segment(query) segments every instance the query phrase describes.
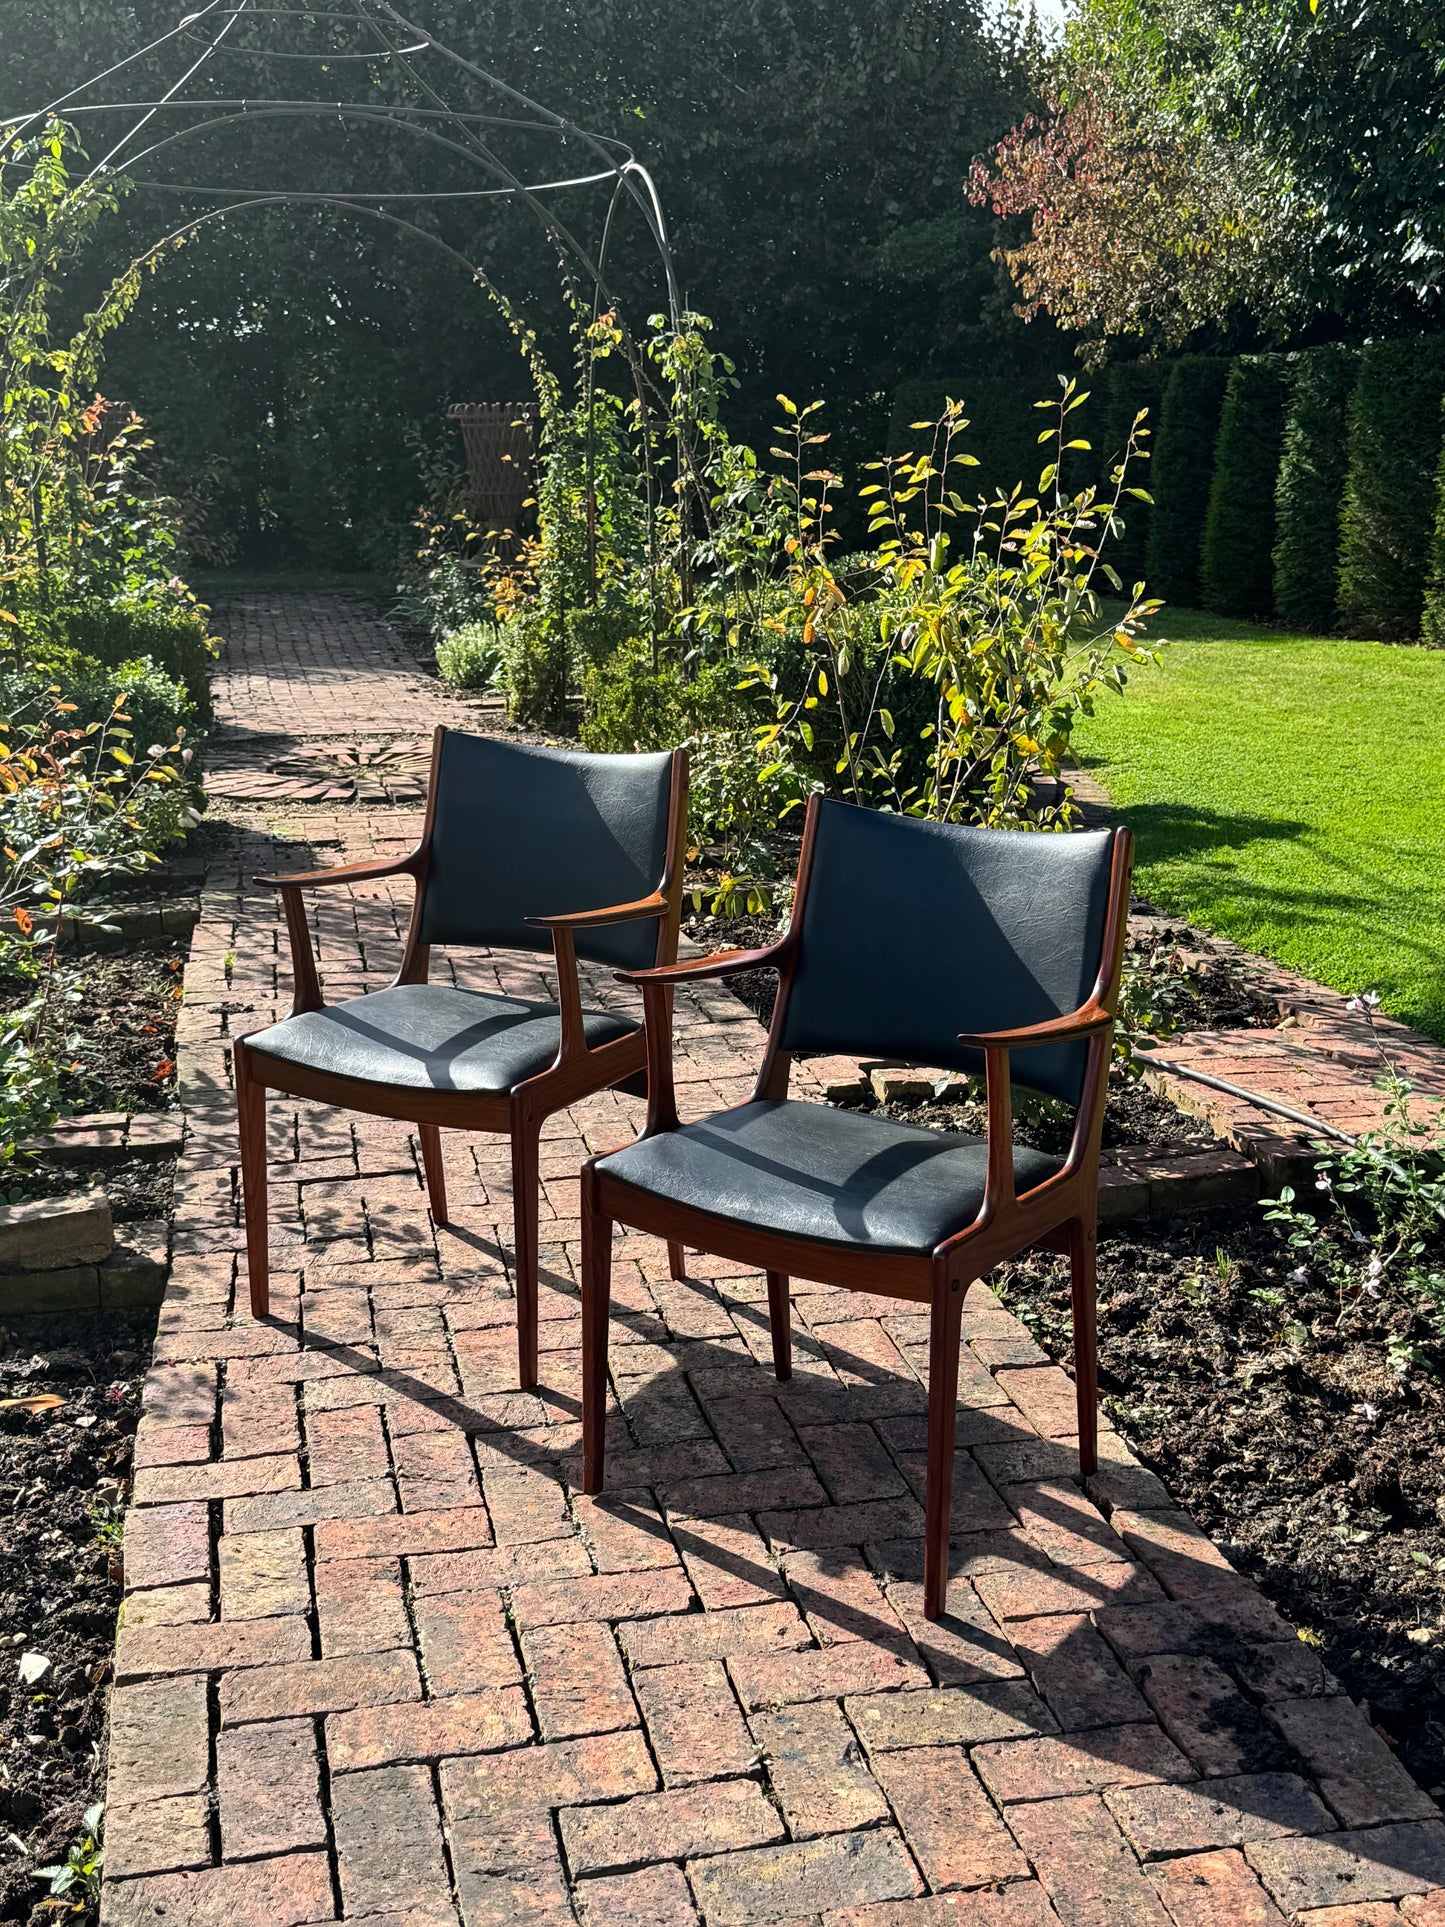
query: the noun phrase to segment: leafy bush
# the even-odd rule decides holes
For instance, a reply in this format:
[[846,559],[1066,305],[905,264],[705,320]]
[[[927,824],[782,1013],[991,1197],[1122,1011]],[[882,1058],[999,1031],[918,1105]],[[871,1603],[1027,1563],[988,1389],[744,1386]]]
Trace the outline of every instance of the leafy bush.
[[147,657],[156,669],[185,686],[196,723],[211,721],[211,678],[217,647],[202,609],[192,604],[172,603],[146,606],[124,605],[95,605],[63,611],[55,620],[55,631],[66,649],[113,668]]
[[1435,480],[1441,445],[1441,400],[1445,387],[1445,339],[1374,340],[1365,346],[1348,416],[1348,470],[1342,509],[1339,599],[1342,621],[1350,633],[1408,640],[1419,635],[1435,508]]
[[504,650],[498,626],[490,621],[469,622],[445,636],[437,646],[437,669],[442,678],[456,688],[472,690],[486,690],[497,686],[501,675]]
[[1295,361],[1287,399],[1275,503],[1274,611],[1279,620],[1313,633],[1329,632],[1337,621],[1341,504],[1347,469],[1347,408],[1359,366],[1355,351],[1333,343],[1305,352]]
[[[110,666],[66,651],[41,668],[0,672],[0,715],[41,714],[51,707],[50,690],[59,689],[73,729],[106,729],[111,740],[142,761],[154,744],[165,750],[175,745],[196,751],[196,709],[185,687],[146,659]],[[185,765],[192,779],[200,776],[195,753]]]
[[1154,499],[1146,549],[1147,573],[1152,593],[1168,601],[1196,607],[1199,598],[1201,553],[1209,501],[1214,451],[1230,364],[1220,357],[1186,356],[1175,362],[1164,392],[1152,460],[1151,489]]
[[570,678],[570,655],[567,634],[562,623],[536,606],[518,609],[500,625],[502,660],[502,683],[507,695],[508,712],[512,719],[526,726],[542,729],[559,728],[565,719]]
[[1273,606],[1273,552],[1275,533],[1275,498],[1284,419],[1285,368],[1279,357],[1239,357],[1230,368],[1223,404],[1202,547],[1201,580],[1203,606],[1217,613],[1244,618],[1268,618]]
[[[1163,392],[1169,365],[1153,361],[1116,364],[1109,369],[1103,414],[1100,487],[1129,444],[1132,427],[1142,412],[1146,417],[1139,431],[1143,443],[1136,444],[1141,460],[1151,454],[1157,440]],[[1152,511],[1151,504],[1136,497],[1124,502],[1113,531],[1109,560],[1127,590],[1145,577],[1148,536]],[[1141,470],[1139,479],[1148,492],[1153,490],[1152,459],[1147,470]]]

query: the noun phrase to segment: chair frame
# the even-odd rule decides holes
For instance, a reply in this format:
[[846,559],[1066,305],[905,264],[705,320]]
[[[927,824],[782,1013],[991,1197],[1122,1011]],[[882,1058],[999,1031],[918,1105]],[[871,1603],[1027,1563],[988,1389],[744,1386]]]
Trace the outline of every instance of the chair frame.
[[[520,1388],[532,1390],[538,1382],[537,1307],[539,1147],[542,1126],[549,1116],[594,1093],[637,1078],[645,1069],[647,1048],[644,1030],[591,1048],[586,1041],[576,950],[577,933],[641,918],[658,918],[657,966],[667,968],[675,959],[682,906],[688,783],[687,751],[672,753],[665,865],[655,892],[629,903],[527,918],[551,933],[561,1031],[558,1054],[549,1068],[504,1093],[460,1093],[393,1087],[282,1062],[252,1050],[238,1037],[233,1048],[251,1312],[258,1320],[269,1314],[269,1248],[267,1208],[266,1093],[271,1090],[357,1112],[417,1124],[429,1202],[437,1226],[449,1221],[440,1131],[443,1127],[508,1135],[511,1145]],[[325,1008],[302,890],[409,876],[416,888],[402,959],[392,987],[428,982],[430,947],[419,940],[436,810],[438,768],[446,729],[434,732],[428,799],[419,843],[402,858],[354,863],[312,872],[255,878],[257,884],[280,891],[293,969],[292,1016]]]
[[[985,1034],[962,1033],[960,1043],[984,1052],[987,1114],[986,1191],[977,1219],[926,1256],[873,1252],[752,1228],[696,1207],[661,1199],[588,1161],[582,1175],[583,1489],[593,1495],[603,1487],[612,1228],[615,1222],[666,1239],[672,1277],[682,1278],[684,1244],[766,1271],[773,1360],[778,1380],[791,1377],[789,1276],[930,1305],[924,1612],[931,1621],[944,1614],[947,1590],[961,1319],[967,1285],[1032,1246],[1064,1251],[1070,1256],[1080,1465],[1084,1477],[1097,1471],[1096,1245],[1099,1156],[1128,911],[1133,836],[1122,827],[1115,832],[1100,968],[1089,998],[1074,1012],[1031,1026]],[[816,838],[817,798],[808,807],[791,929],[778,943],[758,950],[734,950],[662,968],[618,974],[643,990],[650,1101],[643,1137],[678,1128],[672,1060],[671,994],[675,987],[767,967],[779,971],[778,993],[752,1101],[786,1099],[792,1057],[781,1046]],[[1010,1064],[1012,1050],[1087,1040],[1087,1057],[1072,1141],[1061,1170],[1021,1195],[1015,1193]]]

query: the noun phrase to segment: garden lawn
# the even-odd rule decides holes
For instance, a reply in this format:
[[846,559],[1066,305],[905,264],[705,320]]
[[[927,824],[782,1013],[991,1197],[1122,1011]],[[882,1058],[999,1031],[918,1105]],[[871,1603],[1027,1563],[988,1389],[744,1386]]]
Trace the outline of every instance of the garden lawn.
[[1132,670],[1125,697],[1104,699],[1074,733],[1081,762],[1096,771],[1139,838],[1135,888],[1154,903],[1343,992],[1378,989],[1388,1012],[1445,1040],[1445,652],[1292,635],[1189,612],[1164,611],[1155,633],[1171,639],[1160,665]]

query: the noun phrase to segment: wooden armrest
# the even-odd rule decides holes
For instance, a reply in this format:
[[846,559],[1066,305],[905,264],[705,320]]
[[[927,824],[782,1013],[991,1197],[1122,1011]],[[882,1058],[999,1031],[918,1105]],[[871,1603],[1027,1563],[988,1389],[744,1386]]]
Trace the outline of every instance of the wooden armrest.
[[990,1033],[960,1034],[958,1041],[965,1047],[986,1050],[1026,1048],[1067,1041],[1089,1035],[1105,1028],[1114,1021],[1113,1015],[1093,999],[1072,1013],[1031,1026]]
[[669,898],[655,891],[649,896],[626,904],[606,906],[591,910],[560,914],[531,916],[526,919],[527,923],[552,929],[582,930],[664,914],[669,909]]
[[378,879],[400,874],[415,874],[418,862],[418,852],[411,852],[403,857],[381,861],[367,860],[309,872],[277,876],[257,875],[252,880],[259,886],[281,889],[300,887],[317,887],[330,884]]
[[645,988],[652,984],[663,987],[721,977],[759,968],[780,967],[787,947],[787,938],[774,945],[756,950],[736,949],[713,954],[704,958],[632,971],[615,972],[618,980]]

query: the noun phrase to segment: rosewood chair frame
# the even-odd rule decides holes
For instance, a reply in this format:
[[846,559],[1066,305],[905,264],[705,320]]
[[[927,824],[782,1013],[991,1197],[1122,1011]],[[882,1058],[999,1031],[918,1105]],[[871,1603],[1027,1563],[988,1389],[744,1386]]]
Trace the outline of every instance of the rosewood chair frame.
[[[773,1363],[779,1381],[791,1377],[789,1276],[930,1305],[924,1612],[931,1621],[942,1616],[946,1605],[962,1307],[968,1285],[1032,1246],[1068,1253],[1070,1260],[1080,1467],[1084,1477],[1097,1471],[1096,1245],[1099,1156],[1128,911],[1133,836],[1121,827],[1114,834],[1100,966],[1091,993],[1079,1008],[1055,1019],[1013,1030],[961,1035],[958,1042],[985,1055],[987,1126],[986,1192],[976,1220],[926,1256],[869,1251],[867,1246],[818,1242],[751,1226],[655,1195],[606,1171],[596,1157],[583,1166],[581,1194],[583,1395],[583,1488],[592,1495],[603,1487],[612,1228],[616,1222],[667,1240],[672,1277],[682,1277],[684,1245],[766,1271]],[[675,987],[769,967],[779,973],[778,993],[752,1101],[786,1099],[792,1055],[780,1047],[813,858],[818,812],[816,797],[809,803],[790,930],[778,943],[758,950],[734,950],[666,967],[617,974],[643,990],[650,1102],[643,1137],[678,1128],[672,1058],[671,995]],[[1015,1191],[1010,1062],[1013,1050],[1084,1042],[1088,1053],[1070,1146],[1060,1171],[1018,1196]]]
[[[681,914],[688,782],[687,751],[678,748],[672,756],[664,872],[655,891],[633,902],[526,918],[550,933],[557,984],[561,1043],[550,1067],[504,1093],[470,1093],[394,1087],[287,1062],[248,1049],[245,1037],[235,1040],[233,1059],[238,1116],[251,1312],[258,1320],[269,1313],[269,1246],[267,1216],[266,1093],[270,1090],[344,1109],[417,1124],[431,1214],[440,1227],[449,1222],[440,1130],[446,1128],[506,1135],[510,1138],[520,1387],[533,1390],[538,1382],[537,1308],[539,1143],[544,1120],[583,1098],[640,1077],[646,1068],[647,1043],[644,1029],[593,1047],[587,1044],[576,952],[577,933],[642,918],[658,918],[657,966],[665,968],[675,961]],[[416,888],[396,986],[428,982],[430,946],[419,940],[437,801],[437,777],[445,728],[434,731],[429,796],[417,847],[398,859],[361,862],[293,875],[256,877],[256,883],[280,891],[293,969],[292,1016],[325,1008],[302,892],[306,888],[410,877]]]

